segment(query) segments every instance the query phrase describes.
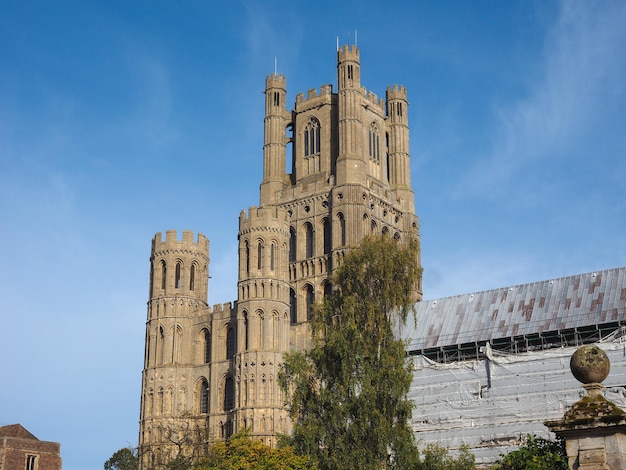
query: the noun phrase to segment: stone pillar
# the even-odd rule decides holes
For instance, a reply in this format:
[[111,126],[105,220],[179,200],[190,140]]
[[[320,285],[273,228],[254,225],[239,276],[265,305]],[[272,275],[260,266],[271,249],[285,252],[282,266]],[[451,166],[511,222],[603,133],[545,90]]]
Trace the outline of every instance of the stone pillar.
[[608,357],[599,347],[591,345],[581,347],[571,356],[570,367],[574,377],[582,383],[588,394],[573,405],[565,414],[561,420],[546,421],[545,425],[558,436],[565,439],[569,466],[571,470],[619,470],[626,469],[626,413],[603,396],[601,382],[608,376],[610,365]]

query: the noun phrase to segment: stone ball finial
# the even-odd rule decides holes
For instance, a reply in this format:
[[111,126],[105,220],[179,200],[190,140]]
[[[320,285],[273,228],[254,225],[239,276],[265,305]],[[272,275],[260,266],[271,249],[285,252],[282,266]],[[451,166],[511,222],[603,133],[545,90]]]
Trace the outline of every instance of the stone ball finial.
[[590,345],[581,347],[575,351],[570,360],[570,368],[572,373],[577,380],[584,384],[601,383],[608,375],[610,371],[610,362],[608,357],[602,349],[596,346]]

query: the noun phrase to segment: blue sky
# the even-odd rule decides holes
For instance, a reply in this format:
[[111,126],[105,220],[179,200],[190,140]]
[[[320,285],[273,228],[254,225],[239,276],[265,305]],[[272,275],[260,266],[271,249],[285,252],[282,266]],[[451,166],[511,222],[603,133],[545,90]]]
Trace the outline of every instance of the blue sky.
[[265,76],[277,69],[287,77],[288,99],[293,105],[296,93],[336,81],[336,43],[354,42],[357,30],[363,86],[382,97],[388,85],[402,84],[409,90],[412,178],[421,224],[425,298],[435,298],[626,265],[626,4],[622,1],[464,1],[330,2],[88,1],[45,2],[4,0],[0,9],[0,376],[0,425],[19,422],[41,439],[61,442],[65,470],[99,470],[115,450],[137,441],[150,245],[154,233],[168,229],[201,231],[211,239],[210,304],[235,300],[238,213],[258,202],[258,187],[262,177],[263,92]]

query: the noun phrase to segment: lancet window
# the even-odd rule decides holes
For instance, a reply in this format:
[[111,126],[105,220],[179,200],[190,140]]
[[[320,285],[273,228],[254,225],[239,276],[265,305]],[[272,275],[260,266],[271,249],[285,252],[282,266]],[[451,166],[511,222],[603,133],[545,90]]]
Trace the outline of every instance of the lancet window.
[[232,377],[227,377],[224,384],[224,396],[223,407],[224,411],[228,411],[234,408],[234,383]]
[[234,356],[235,352],[235,337],[234,330],[230,325],[227,327],[226,336],[226,359],[230,359]]
[[369,155],[371,159],[377,162],[380,162],[380,132],[378,127],[375,123],[371,123],[369,130]]
[[309,156],[319,154],[320,150],[320,125],[318,119],[312,118],[306,126],[304,133],[304,155]]
[[199,410],[201,414],[207,414],[209,411],[209,388],[208,381],[203,377],[200,384],[199,403]]

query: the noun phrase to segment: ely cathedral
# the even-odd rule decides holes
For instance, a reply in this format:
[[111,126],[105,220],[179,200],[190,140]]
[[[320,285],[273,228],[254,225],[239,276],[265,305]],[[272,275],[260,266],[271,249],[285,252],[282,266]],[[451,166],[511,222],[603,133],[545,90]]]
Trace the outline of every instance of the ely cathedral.
[[284,352],[304,349],[310,344],[309,322],[312,305],[330,291],[329,277],[349,248],[371,233],[386,234],[399,240],[419,237],[411,184],[407,93],[403,86],[388,87],[384,100],[361,86],[360,56],[357,46],[345,46],[337,50],[337,90],[328,84],[296,96],[294,109],[287,108],[285,76],[273,73],[266,78],[263,159],[263,178],[260,185],[260,204],[240,213],[238,237],[239,255],[237,300],[223,305],[208,306],[209,242],[205,235],[183,231],[180,238],[174,230],[156,234],[152,242],[139,438],[142,466],[147,469],[174,453],[186,433],[196,434],[201,442],[216,442],[245,427],[266,444],[274,445],[277,434],[290,432],[291,424],[277,377]]

